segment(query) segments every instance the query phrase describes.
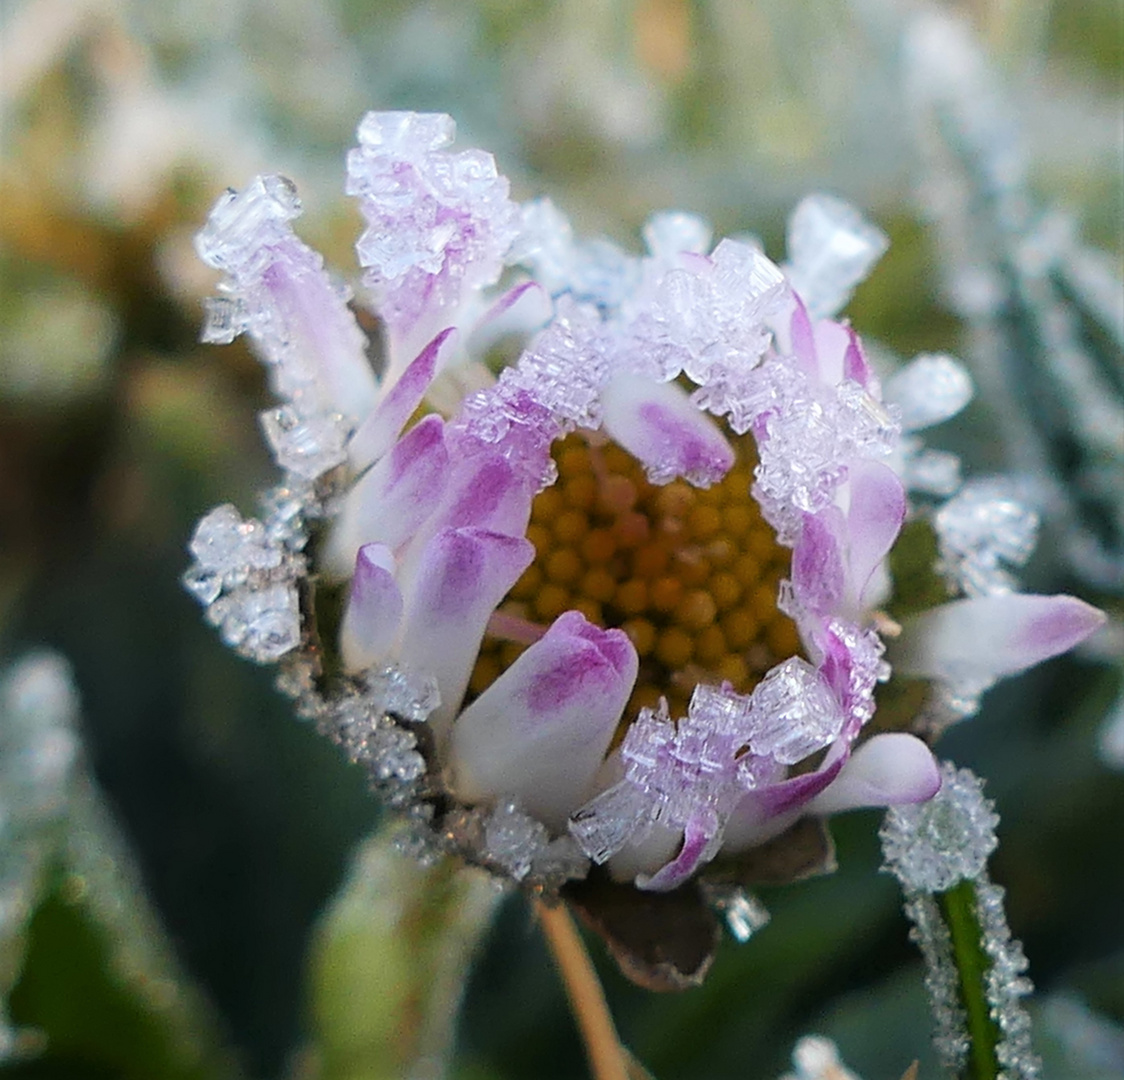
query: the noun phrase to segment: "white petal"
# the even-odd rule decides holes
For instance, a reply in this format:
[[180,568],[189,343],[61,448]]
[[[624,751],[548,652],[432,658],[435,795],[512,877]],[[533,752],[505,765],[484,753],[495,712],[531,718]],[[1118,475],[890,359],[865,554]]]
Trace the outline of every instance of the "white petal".
[[378,544],[367,544],[359,549],[347,606],[340,630],[340,646],[346,669],[359,672],[389,657],[398,632],[403,611],[403,598],[395,578],[395,560],[389,548]]
[[846,763],[833,783],[807,805],[807,813],[826,815],[861,807],[878,807],[925,801],[936,793],[940,786],[939,767],[926,744],[914,736],[903,733],[886,733],[873,737],[858,748]]
[[708,486],[720,480],[732,467],[735,457],[733,451],[713,421],[692,403],[684,390],[674,383],[661,383],[636,375],[625,373],[612,377],[602,390],[603,425],[609,435],[644,464],[650,480],[661,485],[682,476],[698,486]]
[[1002,594],[956,601],[928,611],[904,623],[901,637],[893,646],[892,663],[898,673],[938,679],[951,685],[983,690],[997,679],[1020,672],[1048,658],[1062,654],[1092,634],[1106,620],[1103,613],[1080,600],[1066,595],[1049,596],[1018,594]]
[[394,445],[393,449],[364,475],[347,495],[343,511],[334,529],[325,555],[324,564],[330,574],[341,577],[350,573],[357,549],[365,543],[381,543],[395,551],[412,538],[433,511],[440,500],[449,466],[449,455],[445,446],[443,422],[435,415],[422,419]]
[[429,724],[439,741],[444,737],[463,697],[491,613],[533,559],[535,547],[526,539],[473,528],[442,530],[435,535],[422,552],[407,600],[399,656],[405,667],[436,680],[442,704],[430,715]]
[[455,346],[456,331],[450,327],[434,338],[406,368],[394,384],[390,386],[382,400],[356,432],[349,445],[349,454],[353,469],[359,471],[383,457],[395,443],[401,431],[422,400],[436,371],[442,354]]
[[455,721],[451,739],[451,758],[457,795],[471,802],[501,796],[517,798],[526,810],[556,832],[563,832],[567,818],[584,801],[600,767],[637,676],[638,658],[634,647],[622,631],[599,629],[577,612],[568,612],[559,617],[541,639],[526,650],[497,681]]

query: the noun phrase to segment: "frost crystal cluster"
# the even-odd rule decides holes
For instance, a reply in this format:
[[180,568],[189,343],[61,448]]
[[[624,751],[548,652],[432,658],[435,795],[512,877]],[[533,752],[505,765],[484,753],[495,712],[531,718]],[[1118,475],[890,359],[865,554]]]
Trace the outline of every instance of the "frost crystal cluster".
[[[660,213],[645,227],[646,255],[580,239],[548,200],[517,206],[489,153],[455,149],[450,117],[374,112],[362,120],[346,177],[367,225],[356,246],[370,302],[385,331],[386,354],[372,367],[351,296],[292,230],[301,205],[287,180],[263,176],[220,199],[196,242],[200,257],[223,274],[203,335],[215,343],[248,334],[280,401],[260,422],[283,478],[254,519],[222,505],[198,524],[186,583],[228,644],[256,662],[280,663],[280,688],[365,771],[378,794],[412,820],[417,852],[452,852],[530,888],[552,890],[592,872],[657,893],[687,884],[715,858],[737,859],[798,823],[857,806],[923,803],[940,784],[929,748],[904,731],[866,737],[878,684],[890,676],[879,609],[891,592],[886,560],[909,509],[907,490],[949,495],[960,481],[946,461],[928,454],[916,432],[951,417],[972,393],[964,371],[949,357],[921,357],[883,383],[852,327],[832,318],[884,249],[886,237],[840,200],[816,195],[796,208],[783,269],[750,243],[712,237],[699,217]],[[1071,597],[1011,597],[984,590],[901,629],[901,657],[916,674],[965,684],[970,693],[1082,639],[1100,616]],[[947,563],[982,565],[980,534],[1001,533],[1001,558],[1016,564],[1025,545],[1019,523],[975,504],[979,527],[945,546]],[[498,369],[485,364],[489,343],[514,334],[526,343],[518,361]],[[748,933],[762,915],[726,891],[723,902]],[[996,666],[979,646],[1000,623],[1009,638]]]

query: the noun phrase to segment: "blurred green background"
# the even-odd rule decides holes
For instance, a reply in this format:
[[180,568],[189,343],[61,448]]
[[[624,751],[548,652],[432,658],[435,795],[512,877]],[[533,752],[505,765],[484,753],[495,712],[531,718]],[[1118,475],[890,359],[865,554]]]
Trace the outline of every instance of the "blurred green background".
[[[121,926],[105,919],[65,856],[55,858],[19,948],[7,940],[11,1020],[46,1033],[45,1053],[0,1067],[3,1077],[377,1077],[407,1074],[347,1047],[380,1046],[379,1020],[396,992],[383,976],[399,941],[426,941],[440,920],[316,926],[379,812],[335,750],[293,719],[264,672],[226,652],[178,583],[193,522],[213,504],[231,500],[247,513],[273,474],[253,418],[268,401],[261,370],[244,346],[200,347],[201,303],[215,277],[194,260],[189,240],[220,191],[267,170],[292,176],[306,203],[300,230],[343,275],[354,275],[358,215],[342,194],[343,156],[366,109],[447,110],[459,121],[458,145],[492,149],[519,199],[547,193],[587,234],[603,233],[634,249],[643,219],[662,207],[702,212],[721,234],[752,230],[780,258],[786,212],[809,190],[830,190],[852,200],[891,234],[892,249],[847,310],[861,333],[900,354],[964,348],[963,327],[942,302],[933,226],[918,209],[919,156],[901,88],[899,28],[917,5],[871,0],[486,0],[428,3],[290,0],[5,0],[0,28],[0,536],[0,651],[6,658],[48,644],[70,659],[82,700],[84,753],[131,854],[116,857],[142,885],[187,995],[199,991],[196,1011],[154,1001],[143,970],[123,973],[111,959]],[[659,1080],[779,1076],[799,1035],[815,1030],[837,1039],[847,1062],[867,1080],[896,1079],[915,1057],[934,1076],[920,968],[892,879],[878,874],[877,814],[860,813],[834,823],[842,868],[834,877],[763,893],[773,923],[744,947],[726,941],[706,986],[677,996],[654,996],[627,984],[592,944],[624,1040]],[[939,752],[982,773],[1004,819],[992,876],[1009,889],[1009,921],[1030,955],[1046,1051],[1086,1005],[1110,1023],[1124,1024],[1124,776],[1097,757],[1097,731],[1119,688],[1119,667],[1069,656],[991,692],[982,715],[948,734]],[[1121,99],[1124,11],[1117,0],[975,0],[955,8],[973,23],[1024,125],[1034,197],[1075,214],[1086,240],[1120,260],[1122,246]],[[511,895],[484,939],[458,1022],[452,1074],[462,1080],[582,1077],[585,1061],[559,985],[526,903]],[[1003,468],[985,397],[935,440],[981,469]],[[1038,591],[1074,591],[1119,610],[1119,600],[1083,587],[1051,542],[1050,524],[1025,578]],[[1054,1076],[1114,1076],[1060,1055]],[[411,873],[385,870],[387,888],[422,889]],[[331,1022],[346,1001],[363,1033]]]

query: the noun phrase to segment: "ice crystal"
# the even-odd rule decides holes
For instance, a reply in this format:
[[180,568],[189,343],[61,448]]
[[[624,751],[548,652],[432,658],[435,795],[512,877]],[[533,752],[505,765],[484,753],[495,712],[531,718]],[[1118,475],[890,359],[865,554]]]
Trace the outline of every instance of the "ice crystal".
[[856,285],[862,281],[888,248],[889,242],[884,233],[866,221],[853,206],[831,195],[819,194],[804,198],[789,217],[787,240],[788,261],[785,270],[793,289],[800,295],[811,317],[815,319],[833,316],[843,308]]
[[737,942],[744,943],[754,934],[765,927],[770,922],[770,914],[761,901],[740,886],[725,884],[706,884],[703,889],[710,903],[724,918],[728,931]]
[[205,607],[207,620],[219,628],[224,641],[245,656],[260,663],[273,662],[300,644],[301,622],[296,584],[300,560],[257,519],[243,519],[235,508],[228,504],[213,509],[198,524],[188,547],[196,561],[184,576],[184,584]]
[[260,421],[268,443],[278,464],[283,468],[307,480],[313,480],[346,460],[350,426],[337,414],[315,414],[305,417],[290,405],[262,412]]
[[297,238],[289,224],[302,210],[293,183],[277,176],[259,176],[241,192],[228,191],[213,209],[206,225],[196,238],[196,249],[205,263],[226,273],[219,287],[223,295],[208,302],[203,341],[226,343],[247,332],[268,370],[275,393],[294,407],[301,420],[312,424],[321,416],[344,415],[356,420],[364,416],[375,400],[376,384],[365,354],[366,340],[346,305],[350,294],[328,278],[321,257]]
[[[919,945],[926,963],[926,981],[936,1026],[933,1042],[945,1066],[956,1071],[965,1064],[971,1044],[959,985],[962,979],[982,977],[982,989],[999,1032],[995,1050],[1002,1080],[1036,1080],[1041,1066],[1031,1047],[1029,1017],[1020,1001],[1034,989],[1025,974],[1028,965],[1020,944],[1011,938],[1003,908],[1004,891],[989,880],[985,863],[997,844],[995,830],[998,820],[991,801],[983,797],[981,781],[970,772],[945,763],[942,767],[942,789],[928,804],[890,808],[880,834],[887,868],[899,879],[906,897],[905,912],[914,924],[911,936]],[[986,969],[977,976],[968,965],[958,970],[948,927],[936,896],[963,882],[970,883]]]
[[928,893],[945,891],[961,880],[975,880],[983,872],[988,858],[997,846],[995,828],[999,820],[991,801],[983,796],[981,783],[969,769],[958,769],[946,762],[942,767],[942,787],[935,797],[926,803],[891,808],[887,813],[881,834],[886,864],[906,889]]
[[1021,566],[1030,557],[1036,544],[1039,520],[1038,515],[1019,494],[1013,482],[999,478],[971,480],[935,514],[934,523],[939,542],[941,571],[952,586],[971,596],[986,595],[1014,591],[1016,582],[1004,565]]

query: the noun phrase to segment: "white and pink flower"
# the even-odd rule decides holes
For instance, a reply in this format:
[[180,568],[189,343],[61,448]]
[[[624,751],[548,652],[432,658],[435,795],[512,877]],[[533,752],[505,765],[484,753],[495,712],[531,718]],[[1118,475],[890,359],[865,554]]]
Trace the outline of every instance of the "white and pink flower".
[[[724,239],[712,251],[698,219],[666,214],[651,224],[648,259],[576,245],[554,208],[538,203],[520,214],[488,154],[447,151],[454,129],[448,117],[369,113],[348,164],[348,191],[359,196],[368,227],[358,247],[391,341],[387,370],[376,380],[346,299],[288,224],[300,208],[286,182],[265,177],[219,203],[198,243],[203,258],[226,273],[225,299],[212,307],[209,341],[250,332],[285,403],[263,419],[278,460],[308,500],[336,519],[316,570],[351,583],[336,647],[350,676],[393,669],[435,685],[439,702],[428,714],[431,782],[464,806],[520,808],[550,836],[646,890],[674,890],[719,853],[735,855],[778,835],[802,815],[922,801],[936,793],[941,778],[928,746],[910,733],[862,735],[875,710],[875,686],[889,677],[879,610],[890,588],[886,562],[909,508],[901,474],[917,462],[917,439],[902,435],[956,410],[926,403],[925,365],[896,380],[896,401],[889,405],[855,332],[831,316],[885,243],[875,230],[828,199],[803,205],[788,275],[750,244]],[[759,453],[752,495],[793,559],[777,602],[798,628],[803,654],[780,660],[748,694],[721,682],[696,685],[686,716],[671,716],[665,702],[628,717],[621,744],[610,750],[638,674],[637,650],[626,634],[568,610],[546,627],[526,622],[505,629],[530,647],[466,706],[468,681],[486,635],[505,621],[495,610],[536,555],[526,535],[534,497],[556,477],[551,445],[577,430],[627,449],[657,486],[678,478],[704,488],[726,476],[737,456],[718,419],[736,436],[751,432]],[[1099,626],[1101,615],[1075,598],[1008,595],[954,600],[901,626],[893,657],[899,670],[978,694],[995,681],[1072,647]],[[553,316],[520,357],[446,418],[419,408],[453,350],[460,365],[514,243],[517,256],[543,279],[508,290],[490,310],[497,317],[523,304],[525,327],[541,322],[548,296]],[[203,600],[252,587],[215,561]],[[341,508],[315,493],[329,471],[345,485]],[[948,365],[928,366],[948,383]]]

